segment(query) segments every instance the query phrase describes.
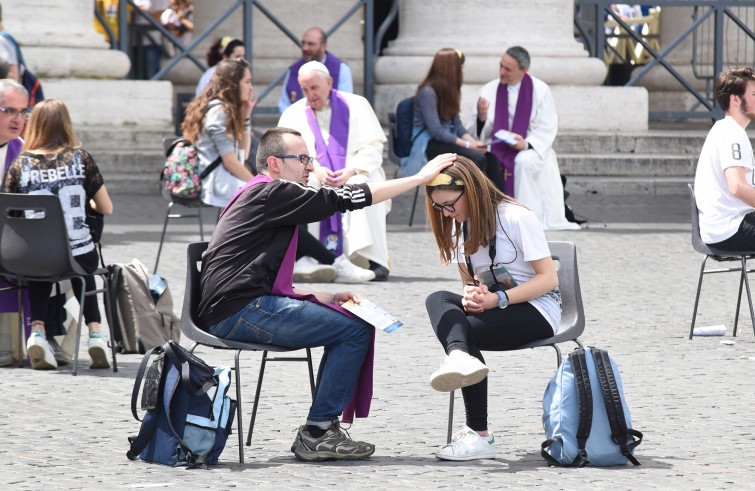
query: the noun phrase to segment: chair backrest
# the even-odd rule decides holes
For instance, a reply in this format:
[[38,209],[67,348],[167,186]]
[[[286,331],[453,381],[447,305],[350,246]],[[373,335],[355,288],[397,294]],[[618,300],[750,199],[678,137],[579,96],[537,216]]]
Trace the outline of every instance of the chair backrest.
[[395,152],[395,142],[397,137],[396,128],[396,114],[393,112],[389,112],[388,116],[389,126],[388,149],[388,157],[391,162],[395,164],[400,166],[400,157],[397,156]]
[[711,249],[702,241],[701,236],[699,222],[699,212],[697,207],[693,184],[688,183],[688,187],[690,199],[691,227],[691,240],[694,250],[700,253],[708,255],[715,255]]
[[72,257],[64,213],[59,198],[53,195],[0,193],[0,268],[23,279],[52,278],[85,274]]
[[580,285],[577,262],[576,246],[570,242],[548,241],[552,257],[559,262],[558,270],[559,288],[562,299],[562,308],[561,325],[557,337],[564,341],[577,339],[583,332],[585,327],[585,318]]

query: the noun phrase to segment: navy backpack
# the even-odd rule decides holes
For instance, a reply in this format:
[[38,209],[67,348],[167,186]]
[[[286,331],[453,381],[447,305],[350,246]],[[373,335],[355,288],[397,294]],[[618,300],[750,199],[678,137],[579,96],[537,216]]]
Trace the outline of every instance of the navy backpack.
[[395,133],[393,136],[393,146],[395,155],[402,158],[410,155],[412,147],[413,141],[412,135],[413,131],[414,105],[414,96],[403,99],[399,102],[395,110],[396,124]]

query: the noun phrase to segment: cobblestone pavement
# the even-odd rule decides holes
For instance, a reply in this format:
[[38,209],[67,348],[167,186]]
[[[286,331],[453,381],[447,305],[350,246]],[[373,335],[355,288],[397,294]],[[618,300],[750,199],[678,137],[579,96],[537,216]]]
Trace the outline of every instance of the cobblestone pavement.
[[[424,489],[450,488],[645,489],[752,489],[755,471],[752,457],[755,423],[751,416],[755,345],[746,311],[741,315],[740,336],[731,337],[737,282],[736,275],[714,275],[705,279],[699,325],[727,324],[727,337],[686,339],[701,257],[690,248],[687,196],[625,197],[574,196],[569,200],[577,213],[592,219],[588,229],[576,232],[548,232],[548,239],[576,242],[587,324],[583,342],[607,349],[619,364],[634,425],[646,438],[636,452],[641,467],[564,469],[548,467],[540,456],[542,392],[557,366],[551,348],[505,353],[485,353],[490,371],[490,425],[496,436],[498,456],[495,460],[452,463],[437,461],[432,452],[445,441],[448,396],[432,391],[426,380],[442,359],[442,351],[431,330],[423,304],[429,292],[460,287],[455,267],[442,267],[431,234],[425,229],[421,202],[415,226],[406,226],[412,194],[396,199],[388,222],[392,269],[389,282],[360,285],[353,288],[390,310],[406,324],[393,334],[377,333],[375,392],[370,418],[355,421],[352,436],[375,443],[377,451],[369,461],[313,464],[298,463],[289,449],[298,425],[302,424],[308,408],[308,384],[304,364],[268,364],[255,432],[243,466],[238,464],[236,434],[230,437],[219,466],[209,471],[190,471],[126,460],[127,436],[137,433],[139,425],[130,415],[129,400],[140,355],[119,356],[119,372],[88,369],[85,349],[77,378],[66,368],[45,372],[13,368],[0,369],[2,400],[0,489],[226,489],[248,487],[267,489],[329,488]],[[116,196],[116,214],[106,226],[104,255],[107,262],[126,262],[137,256],[152,268],[166,203],[158,197]],[[195,222],[171,224],[159,271],[169,280],[178,313],[183,298],[185,245],[199,239]],[[260,354],[242,354],[244,425],[248,425]],[[211,364],[232,364],[232,354],[199,349],[197,353]],[[457,398],[456,427],[463,421],[463,406]]]

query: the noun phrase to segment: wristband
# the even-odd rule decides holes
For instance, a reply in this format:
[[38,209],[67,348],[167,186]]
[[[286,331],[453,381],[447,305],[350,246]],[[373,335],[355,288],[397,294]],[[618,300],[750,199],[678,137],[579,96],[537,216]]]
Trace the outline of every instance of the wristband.
[[471,142],[467,140],[465,142],[465,148],[469,149],[471,145]]

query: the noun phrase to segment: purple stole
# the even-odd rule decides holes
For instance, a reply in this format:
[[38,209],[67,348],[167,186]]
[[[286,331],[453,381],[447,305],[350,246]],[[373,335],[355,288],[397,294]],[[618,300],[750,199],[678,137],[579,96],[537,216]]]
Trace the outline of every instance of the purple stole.
[[[496,103],[493,127],[493,134],[501,129],[514,132],[526,139],[533,105],[533,82],[529,74],[525,74],[522,80],[513,120],[512,128],[509,128],[508,99],[508,85],[499,84],[496,96]],[[514,174],[515,160],[518,151],[501,141],[496,141],[491,144],[491,153],[496,156],[501,164],[504,177],[504,193],[515,198]]]
[[[345,99],[333,88],[329,98],[332,112],[329,133],[329,141],[326,145],[313,110],[307,101],[305,112],[308,124],[315,138],[315,149],[318,162],[332,171],[336,171],[345,168],[348,142],[350,111]],[[320,223],[320,231],[319,240],[326,245],[328,236],[334,234],[338,237],[335,253],[336,258],[343,253],[343,240],[342,217],[339,211]]]
[[[326,304],[319,301],[314,294],[296,294],[293,289],[293,271],[296,258],[296,252],[298,237],[298,227],[294,227],[294,232],[271,289],[271,295],[282,296],[310,302],[329,308],[353,319],[353,314],[337,304]],[[362,418],[368,416],[372,397],[374,357],[374,343],[375,329],[372,328],[372,342],[366,354],[350,401],[343,412],[343,421],[349,423],[353,421],[354,416]],[[272,178],[263,174],[259,174],[239,189],[221,214],[222,216],[246,189],[254,185],[272,182]]]
[[6,173],[12,162],[20,153],[21,148],[23,144],[23,140],[17,138],[13,140],[10,140],[7,144],[8,148],[7,149],[5,165],[5,171]]
[[[291,104],[302,98],[302,93],[301,88],[298,82],[298,71],[305,62],[303,58],[301,58],[289,67],[288,79],[286,87],[286,93]],[[333,79],[334,87],[338,88],[341,60],[327,51],[325,53],[325,59],[323,63],[328,69],[330,75]]]

